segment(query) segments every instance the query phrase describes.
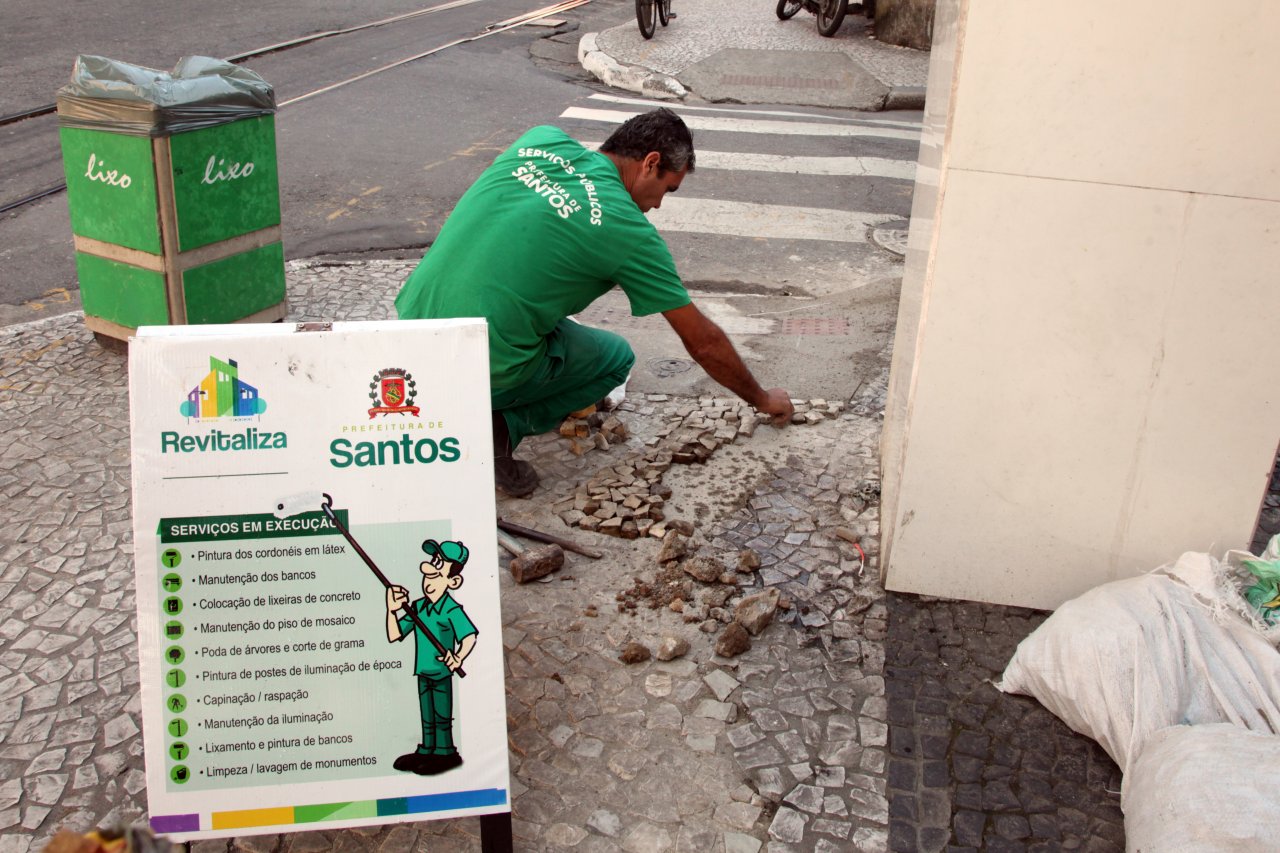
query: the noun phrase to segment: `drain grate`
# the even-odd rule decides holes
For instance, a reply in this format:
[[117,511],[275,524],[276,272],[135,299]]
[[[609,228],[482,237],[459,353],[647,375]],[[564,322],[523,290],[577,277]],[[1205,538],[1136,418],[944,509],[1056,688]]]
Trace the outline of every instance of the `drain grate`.
[[846,319],[842,318],[818,317],[807,317],[805,318],[787,318],[782,321],[780,333],[788,335],[848,335],[848,324]]
[[652,374],[660,378],[665,378],[689,371],[693,365],[691,361],[675,358],[653,358],[646,361],[646,366]]

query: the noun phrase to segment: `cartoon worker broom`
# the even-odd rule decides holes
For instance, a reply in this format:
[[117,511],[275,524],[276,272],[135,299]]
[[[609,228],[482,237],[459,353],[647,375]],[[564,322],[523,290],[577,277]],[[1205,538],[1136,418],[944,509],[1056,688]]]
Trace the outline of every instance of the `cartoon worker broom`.
[[393,764],[395,769],[420,775],[436,775],[463,764],[453,739],[452,675],[466,676],[461,664],[474,648],[479,632],[459,604],[448,594],[463,584],[462,572],[469,557],[469,549],[460,541],[424,540],[421,548],[428,557],[420,565],[423,597],[410,603],[408,589],[392,584],[337,517],[331,495],[324,494],[321,509],[383,585],[386,591],[386,625],[388,642],[396,642],[413,633],[416,647],[415,662],[423,738],[415,751],[398,757]]

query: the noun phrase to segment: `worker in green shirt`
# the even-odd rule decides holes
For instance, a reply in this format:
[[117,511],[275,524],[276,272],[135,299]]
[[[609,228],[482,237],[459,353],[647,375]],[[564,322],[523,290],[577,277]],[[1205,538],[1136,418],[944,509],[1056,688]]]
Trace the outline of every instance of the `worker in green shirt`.
[[663,108],[629,118],[595,153],[553,126],[534,127],[501,154],[460,199],[424,259],[410,276],[395,301],[402,319],[484,317],[488,322],[496,484],[504,493],[523,498],[535,489],[539,480],[531,465],[512,456],[522,438],[554,429],[567,414],[594,404],[626,381],[635,358],[630,346],[618,335],[568,320],[616,285],[627,295],[634,317],[662,312],[690,354],[713,378],[781,425],[794,413],[786,390],[762,388],[722,330],[697,309],[676,272],[670,251],[645,214],[678,188],[695,163],[692,136],[681,118]]

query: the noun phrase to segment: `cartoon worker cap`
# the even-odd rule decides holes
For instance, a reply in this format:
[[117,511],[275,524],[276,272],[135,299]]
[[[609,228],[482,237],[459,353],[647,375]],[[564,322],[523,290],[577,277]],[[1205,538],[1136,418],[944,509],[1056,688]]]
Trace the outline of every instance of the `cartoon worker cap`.
[[432,539],[422,542],[422,550],[429,556],[441,555],[444,559],[457,564],[461,566],[465,564],[469,556],[469,549],[459,541],[446,541],[442,543]]

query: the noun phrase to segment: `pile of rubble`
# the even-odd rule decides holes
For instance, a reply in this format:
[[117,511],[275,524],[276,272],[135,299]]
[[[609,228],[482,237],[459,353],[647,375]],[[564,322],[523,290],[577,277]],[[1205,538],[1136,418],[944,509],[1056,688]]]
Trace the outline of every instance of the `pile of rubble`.
[[[664,506],[672,491],[661,480],[672,464],[705,463],[717,449],[753,434],[757,425],[770,419],[736,398],[701,398],[696,405],[691,402],[674,403],[663,412],[666,422],[647,443],[648,450],[630,452],[621,462],[603,469],[577,489],[575,494],[556,503],[553,507],[567,525],[632,540],[646,535],[661,539],[673,530],[687,536],[693,532],[688,521],[666,519]],[[569,417],[560,426],[560,434],[569,439],[571,451],[580,456],[589,445],[605,450],[630,438],[626,426],[616,416],[595,410],[584,417]],[[793,400],[792,424],[814,424],[839,415],[845,407],[842,403],[817,399],[807,401]],[[649,404],[670,402],[667,395],[653,394],[646,399]]]
[[600,450],[607,450],[611,445],[625,442],[629,437],[629,433],[625,425],[621,420],[607,412],[598,410],[593,406],[588,409],[570,416],[563,421],[559,428],[560,435],[568,439],[570,451],[576,456],[580,456],[593,447]]
[[[733,657],[751,648],[750,638],[765,629],[778,609],[789,610],[793,604],[774,587],[738,598],[742,586],[755,583],[761,560],[755,551],[746,548],[738,554],[735,568],[730,569],[719,558],[702,554],[701,547],[674,530],[667,532],[657,559],[659,567],[652,581],[637,577],[632,587],[616,596],[618,613],[633,614],[642,606],[653,611],[664,607],[682,615],[685,623],[697,623],[700,631],[710,634],[724,629],[715,645],[715,652],[724,657]],[[659,659],[668,660],[683,653],[678,638],[666,638],[659,648]],[[624,649],[621,658],[627,663],[648,659],[647,648],[633,642]]]

